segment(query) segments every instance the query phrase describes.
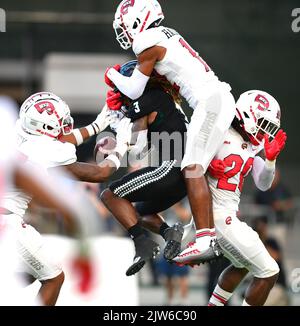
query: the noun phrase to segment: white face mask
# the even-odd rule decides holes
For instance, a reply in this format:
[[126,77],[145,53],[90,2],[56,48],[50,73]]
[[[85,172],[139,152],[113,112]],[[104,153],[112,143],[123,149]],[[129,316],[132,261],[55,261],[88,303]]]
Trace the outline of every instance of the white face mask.
[[73,118],[69,115],[67,116],[66,117],[62,119],[62,127],[61,125],[63,135],[70,135],[68,134],[72,133],[74,122]]

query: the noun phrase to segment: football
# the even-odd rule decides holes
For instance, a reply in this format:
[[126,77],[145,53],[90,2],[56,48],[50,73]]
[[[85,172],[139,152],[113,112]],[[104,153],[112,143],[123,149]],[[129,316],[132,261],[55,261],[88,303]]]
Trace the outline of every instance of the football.
[[113,152],[116,146],[116,141],[114,137],[106,136],[97,141],[97,142],[94,149],[94,158],[97,164],[102,162],[105,158]]

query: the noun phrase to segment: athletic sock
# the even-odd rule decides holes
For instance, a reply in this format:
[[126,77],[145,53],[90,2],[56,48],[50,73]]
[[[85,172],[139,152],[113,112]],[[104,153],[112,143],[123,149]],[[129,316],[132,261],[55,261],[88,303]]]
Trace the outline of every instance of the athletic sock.
[[211,228],[210,231],[210,236],[213,240],[214,238],[215,240],[216,236],[215,228]]
[[224,306],[228,300],[229,300],[232,295],[233,294],[224,290],[217,284],[211,297],[209,301],[208,306]]
[[128,229],[128,232],[130,236],[133,240],[138,237],[142,235],[146,235],[145,234],[141,226],[138,223]]
[[164,221],[160,227],[159,232],[159,233],[164,239],[165,233],[165,232],[169,227],[170,226],[166,223]]
[[206,228],[204,229],[196,230],[196,243],[201,247],[199,248],[203,248],[203,250],[205,250],[209,248],[211,239],[210,233],[210,229]]

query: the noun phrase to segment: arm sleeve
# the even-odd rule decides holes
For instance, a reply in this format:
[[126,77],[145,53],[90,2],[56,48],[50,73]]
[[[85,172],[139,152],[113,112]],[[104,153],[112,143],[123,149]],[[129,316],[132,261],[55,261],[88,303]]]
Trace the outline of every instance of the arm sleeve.
[[260,191],[265,191],[269,189],[271,186],[274,179],[275,173],[275,161],[273,162],[268,161],[268,160],[264,161],[261,157],[257,156],[254,159],[253,165],[252,174],[255,184]]
[[127,77],[122,75],[117,71],[112,68],[106,73],[109,78],[115,85],[121,93],[134,100],[140,97],[143,93],[147,83],[150,77],[145,75],[136,68],[134,70],[131,77]]

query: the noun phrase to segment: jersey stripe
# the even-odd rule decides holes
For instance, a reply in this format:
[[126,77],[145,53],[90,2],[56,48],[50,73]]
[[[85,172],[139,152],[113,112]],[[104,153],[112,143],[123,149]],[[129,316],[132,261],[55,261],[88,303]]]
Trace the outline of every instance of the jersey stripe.
[[120,186],[114,190],[114,194],[115,194],[120,197],[123,197],[135,191],[161,179],[167,175],[176,164],[177,160],[172,160],[174,161],[164,161],[161,166],[154,170],[150,172],[145,173],[131,180]]

